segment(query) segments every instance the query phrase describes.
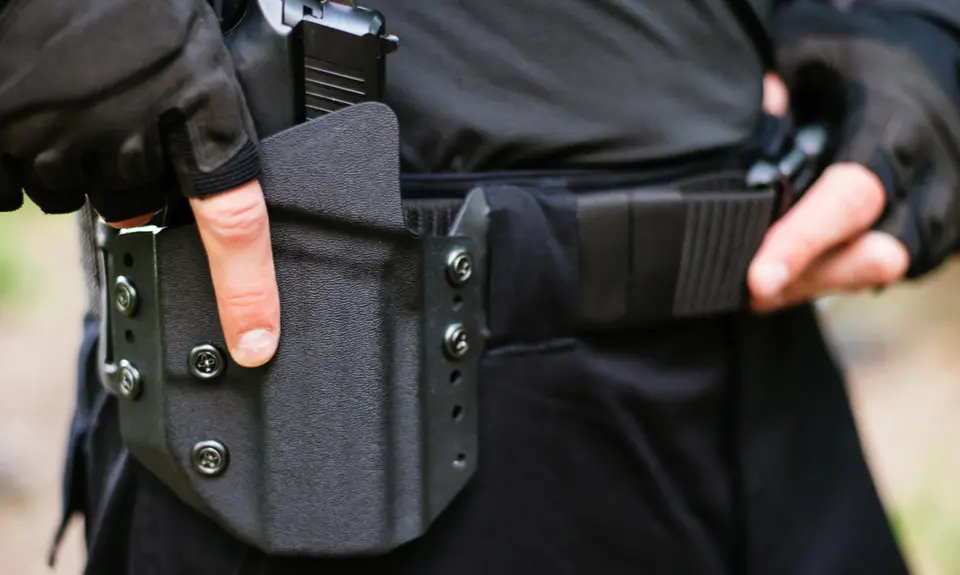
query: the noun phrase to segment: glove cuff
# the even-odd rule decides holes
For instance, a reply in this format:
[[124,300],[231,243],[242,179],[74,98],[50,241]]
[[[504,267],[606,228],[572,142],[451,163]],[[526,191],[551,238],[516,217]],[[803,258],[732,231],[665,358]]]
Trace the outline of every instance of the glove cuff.
[[916,211],[907,198],[899,197],[895,191],[901,189],[902,184],[898,183],[893,163],[885,153],[879,151],[866,167],[874,173],[882,184],[886,195],[886,208],[872,228],[872,229],[889,234],[894,237],[904,245],[910,257],[910,266],[905,277],[911,278],[919,276],[936,266],[930,264],[924,253],[924,243],[921,223],[917,220]]
[[261,167],[258,149],[249,139],[231,159],[218,169],[209,173],[205,173],[191,166],[189,172],[189,177],[191,181],[191,188],[184,188],[185,192],[190,189],[189,195],[196,197],[206,197],[239,187],[259,178],[261,173]]
[[200,169],[195,159],[186,126],[182,122],[178,125],[167,132],[167,149],[174,155],[172,159],[177,167],[181,192],[188,197],[206,197],[234,189],[259,178],[261,171],[261,167],[258,148],[248,137],[234,155],[216,169],[208,172]]

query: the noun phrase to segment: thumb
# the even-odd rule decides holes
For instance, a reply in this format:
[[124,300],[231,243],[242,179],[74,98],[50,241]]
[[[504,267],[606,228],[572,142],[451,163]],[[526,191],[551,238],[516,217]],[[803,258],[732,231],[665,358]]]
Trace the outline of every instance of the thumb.
[[202,198],[191,198],[190,202],[208,258],[213,285],[226,344],[234,360],[243,367],[257,367],[269,361],[276,352],[279,337],[280,309],[266,204],[258,181],[253,181],[238,188],[219,194]]
[[769,229],[748,271],[748,284],[754,297],[764,299],[775,297],[783,288],[806,273],[808,267],[826,253],[866,232],[882,212],[885,204],[885,190],[875,174],[862,166],[854,164],[833,164],[826,169],[821,176],[789,211]]
[[789,110],[789,92],[786,86],[782,80],[777,74],[771,73],[767,73],[763,79],[763,108],[766,113],[778,117],[785,116]]

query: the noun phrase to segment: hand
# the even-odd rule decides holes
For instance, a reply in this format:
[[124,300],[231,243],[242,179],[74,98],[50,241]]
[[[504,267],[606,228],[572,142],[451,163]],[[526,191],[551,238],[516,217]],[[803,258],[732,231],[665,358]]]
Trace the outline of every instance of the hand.
[[858,164],[835,164],[829,167],[793,208],[769,230],[748,272],[748,284],[752,297],[751,305],[755,310],[765,312],[796,304],[835,292],[853,291],[887,285],[901,279],[909,267],[910,259],[906,247],[890,234],[869,230],[883,212],[885,193],[881,184],[873,173]]
[[[269,361],[276,352],[279,337],[280,309],[267,212],[262,190],[257,180],[233,190],[205,198],[190,198],[190,204],[207,254],[225,340],[231,355],[238,364],[245,367],[257,367]],[[128,228],[146,224],[152,216],[144,216],[110,224],[117,228]]]
[[260,167],[255,130],[215,13],[203,0],[90,0],[83,2],[33,0],[0,4],[0,131],[0,210],[17,210],[23,202],[23,191],[46,213],[69,213],[89,203],[107,221],[120,228],[142,225],[167,204],[167,195],[174,187],[189,198],[208,258],[226,344],[236,362],[245,367],[261,366],[275,354],[279,332],[279,305],[265,201],[258,182]]
[[[789,89],[791,115],[798,124],[820,123],[832,132],[831,161],[846,166],[862,166],[856,171],[831,169],[798,209],[778,229],[810,232],[799,217],[826,217],[820,209],[846,209],[853,221],[827,219],[818,225],[824,227],[842,224],[828,240],[822,230],[819,247],[833,243],[832,253],[870,254],[878,266],[875,277],[855,279],[854,260],[832,269],[847,274],[844,281],[820,281],[804,290],[809,298],[834,288],[854,289],[874,283],[887,283],[901,269],[903,260],[894,254],[902,245],[910,259],[903,279],[919,278],[940,266],[960,245],[960,167],[960,94],[956,89],[955,61],[943,54],[955,54],[958,42],[947,25],[907,12],[856,5],[841,10],[829,2],[792,2],[773,12],[770,27],[780,77]],[[771,238],[762,255],[767,263],[786,257],[782,240]],[[759,266],[751,271],[750,288],[767,303],[770,291],[760,289]],[[800,282],[815,271],[790,269],[789,282]],[[870,191],[884,190],[882,211],[873,223],[863,223],[878,213],[880,200]],[[801,296],[781,291],[785,302]],[[890,236],[867,233],[866,229],[883,232]],[[826,198],[839,193],[842,198]],[[893,236],[901,245],[890,242]]]
[[[883,212],[886,194],[881,183],[873,173],[859,164],[845,163],[830,166],[791,210],[769,230],[748,272],[748,285],[752,298],[751,306],[758,311],[770,311],[838,291],[852,291],[886,285],[902,278],[909,267],[910,259],[905,246],[891,235],[870,229]],[[764,109],[773,115],[780,115],[788,109],[787,90],[778,77],[769,74],[764,81]]]

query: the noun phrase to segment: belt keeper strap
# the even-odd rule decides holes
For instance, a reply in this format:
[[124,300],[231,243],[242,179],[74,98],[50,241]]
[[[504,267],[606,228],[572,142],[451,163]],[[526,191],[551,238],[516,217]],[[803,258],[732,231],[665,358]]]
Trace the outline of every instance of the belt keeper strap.
[[652,190],[648,189],[582,195],[577,203],[580,229],[580,254],[581,324],[585,327],[639,326],[676,318],[701,316],[732,311],[742,307],[746,301],[745,279],[747,270],[770,224],[776,197],[774,189],[744,191],[684,192],[673,189]]

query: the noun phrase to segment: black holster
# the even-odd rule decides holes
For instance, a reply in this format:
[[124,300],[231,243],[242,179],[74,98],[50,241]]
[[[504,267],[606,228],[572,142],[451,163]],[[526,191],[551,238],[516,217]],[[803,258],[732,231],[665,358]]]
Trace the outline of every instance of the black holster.
[[263,187],[268,205],[281,303],[281,343],[275,359],[260,369],[245,369],[233,363],[226,352],[203,248],[195,226],[141,228],[117,233],[102,227],[103,278],[102,382],[120,401],[121,432],[131,453],[185,501],[212,517],[235,536],[268,552],[324,555],[382,553],[422,534],[468,480],[476,464],[476,367],[482,344],[483,202],[467,202],[450,235],[415,237],[405,226],[399,191],[398,125],[391,110],[379,103],[357,105],[288,130],[263,141]]

